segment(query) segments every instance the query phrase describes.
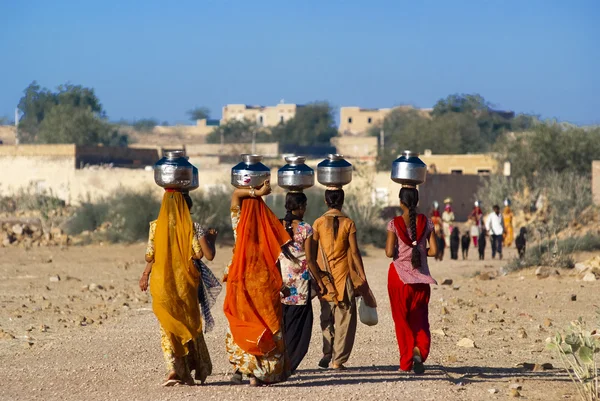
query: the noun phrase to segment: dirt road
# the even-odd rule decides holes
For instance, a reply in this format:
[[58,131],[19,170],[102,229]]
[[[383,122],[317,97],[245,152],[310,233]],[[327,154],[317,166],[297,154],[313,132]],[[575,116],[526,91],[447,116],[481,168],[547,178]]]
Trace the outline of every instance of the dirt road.
[[[317,369],[321,345],[317,320],[313,328],[313,344],[298,373],[286,383],[263,388],[228,385],[230,369],[224,350],[226,322],[219,306],[215,307],[216,329],[206,336],[214,366],[214,373],[205,386],[166,388],[160,386],[164,373],[158,330],[148,297],[137,289],[144,246],[75,246],[67,249],[38,248],[29,250],[1,248],[0,274],[0,400],[171,400],[194,399],[237,400],[253,399],[276,400],[288,399],[307,400],[335,399],[348,400],[490,400],[508,398],[512,384],[522,385],[521,395],[530,400],[576,399],[576,394],[566,376],[558,369],[534,372],[516,366],[521,363],[560,365],[545,348],[544,340],[577,316],[594,319],[593,304],[599,302],[598,283],[583,283],[563,273],[539,280],[531,270],[493,278],[503,262],[472,260],[432,262],[432,272],[441,284],[443,278],[451,278],[454,284],[434,287],[430,307],[433,345],[425,376],[417,377],[397,372],[398,353],[386,288],[388,261],[381,250],[369,248],[365,260],[370,281],[379,302],[380,323],[374,327],[359,325],[356,344],[346,372],[336,373]],[[220,273],[231,252],[230,248],[220,248],[211,268]],[[476,348],[464,348],[456,345],[463,337],[473,340]],[[315,301],[314,308],[318,318],[318,305]]]

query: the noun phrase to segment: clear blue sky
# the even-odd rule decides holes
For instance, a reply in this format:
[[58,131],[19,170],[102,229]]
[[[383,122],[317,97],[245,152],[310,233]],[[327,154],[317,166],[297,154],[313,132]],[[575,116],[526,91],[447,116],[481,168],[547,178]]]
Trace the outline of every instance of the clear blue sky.
[[600,0],[412,0],[408,1],[350,0],[179,0],[170,2],[154,0],[34,0],[28,1],[0,0],[0,116],[12,116],[24,88],[33,80],[50,89],[64,82],[94,87],[111,120],[152,117],[174,123],[186,121],[185,111],[195,106],[209,106],[214,117],[220,118],[224,103],[275,104],[281,99],[294,104],[326,99],[336,106],[386,107],[409,103],[421,107],[432,107],[437,100],[452,93],[478,93],[498,107],[583,124],[600,123]]

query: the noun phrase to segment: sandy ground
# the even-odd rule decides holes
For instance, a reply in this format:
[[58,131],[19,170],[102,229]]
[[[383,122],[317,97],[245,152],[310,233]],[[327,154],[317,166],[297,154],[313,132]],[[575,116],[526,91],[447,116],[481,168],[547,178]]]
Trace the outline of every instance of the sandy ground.
[[[312,346],[297,374],[285,383],[263,388],[228,385],[230,370],[224,350],[226,322],[219,305],[214,309],[217,328],[206,336],[215,370],[205,386],[166,388],[160,386],[165,373],[159,343],[158,327],[147,296],[136,288],[142,269],[143,245],[74,247],[69,248],[1,249],[0,272],[0,400],[171,400],[194,399],[236,400],[254,399],[275,400],[288,399],[309,400],[334,399],[347,400],[489,400],[510,398],[510,385],[522,385],[521,396],[530,400],[576,399],[575,391],[561,370],[532,371],[516,366],[521,363],[560,365],[550,352],[545,350],[544,339],[576,317],[595,318],[593,304],[599,301],[599,283],[584,283],[565,273],[537,279],[532,270],[493,278],[503,263],[498,261],[477,261],[474,251],[468,261],[431,262],[432,272],[440,283],[446,277],[454,280],[453,286],[434,286],[430,307],[431,330],[444,330],[434,335],[426,376],[418,377],[398,372],[398,352],[386,289],[389,262],[380,250],[369,248],[365,260],[371,285],[378,299],[380,323],[373,328],[359,324],[355,347],[346,372],[337,373],[317,369],[321,346],[318,324],[315,320]],[[224,246],[210,266],[219,273],[232,252]],[[456,343],[463,338],[473,339],[476,348],[459,348]],[[60,275],[60,281],[50,280],[53,275]],[[318,318],[318,305],[313,305]]]

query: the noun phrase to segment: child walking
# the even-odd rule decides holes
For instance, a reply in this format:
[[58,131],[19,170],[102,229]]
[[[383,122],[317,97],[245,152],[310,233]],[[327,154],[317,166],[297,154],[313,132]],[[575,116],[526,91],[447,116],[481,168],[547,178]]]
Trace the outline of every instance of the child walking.
[[[424,214],[417,214],[416,210],[419,199],[419,194],[416,188],[411,186],[404,186],[401,190],[399,196],[402,215],[395,218],[388,223],[388,231],[386,245],[386,255],[394,259],[390,266],[388,274],[388,290],[400,355],[400,371],[412,371],[416,374],[423,374],[425,369],[423,364],[429,355],[431,338],[428,317],[428,305],[431,293],[430,284],[437,284],[430,274],[426,257],[434,257],[437,252],[437,246],[433,223]],[[426,248],[429,239],[430,249]]]

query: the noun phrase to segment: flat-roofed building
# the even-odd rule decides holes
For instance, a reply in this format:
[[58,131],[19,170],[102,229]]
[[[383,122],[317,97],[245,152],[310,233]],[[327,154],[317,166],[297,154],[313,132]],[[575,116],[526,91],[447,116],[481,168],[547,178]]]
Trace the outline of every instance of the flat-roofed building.
[[234,120],[247,120],[255,122],[261,126],[272,127],[285,122],[295,117],[297,109],[302,105],[281,103],[274,106],[268,106],[236,104],[229,104],[223,107],[222,114],[222,123]]

